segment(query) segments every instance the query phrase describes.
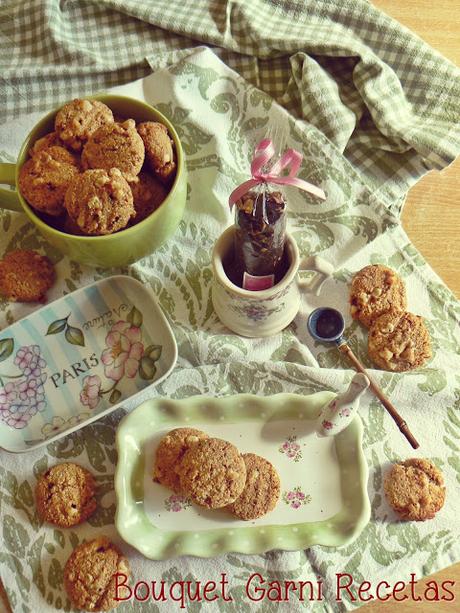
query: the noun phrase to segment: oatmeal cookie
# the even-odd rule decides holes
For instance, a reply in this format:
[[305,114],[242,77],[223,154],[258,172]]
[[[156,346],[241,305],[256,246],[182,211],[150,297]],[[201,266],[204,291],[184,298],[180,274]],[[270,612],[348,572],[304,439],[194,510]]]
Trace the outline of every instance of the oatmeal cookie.
[[177,469],[180,479],[180,486],[184,493],[189,496],[197,504],[211,509],[224,507],[235,501],[243,491],[246,479],[246,466],[243,458],[235,446],[224,440],[213,438],[209,438],[200,441],[185,453]]
[[430,336],[422,317],[410,313],[397,310],[392,310],[376,319],[369,330],[368,341],[368,352],[370,359],[381,368],[392,371],[405,371],[421,367],[431,356],[431,343]]
[[141,221],[147,217],[159,207],[166,197],[168,193],[164,185],[147,173],[141,172],[134,181],[130,182],[130,186],[133,194],[134,207],[136,212],[135,216],[131,223],[135,224]]
[[36,502],[39,515],[43,521],[62,527],[69,527],[81,523],[93,514],[97,506],[95,496],[96,483],[91,473],[79,465],[72,463],[63,463],[54,466],[46,471],[38,480],[36,488]]
[[63,204],[66,191],[71,181],[80,171],[79,163],[75,156],[62,147],[52,146],[36,153],[21,167],[19,175],[19,190],[30,205],[37,210],[52,216],[59,216],[63,211]]
[[400,463],[394,464],[386,476],[384,482],[384,489],[386,497],[391,507],[399,514],[402,519],[421,521],[432,519],[444,504],[446,492],[442,473],[430,460],[418,458],[413,458]]
[[163,124],[156,122],[143,122],[138,125],[137,129],[144,143],[147,160],[151,169],[160,180],[166,184],[171,184],[174,179],[176,171],[176,165],[174,153],[174,142],[170,137],[167,128]]
[[228,506],[228,510],[237,517],[244,520],[253,520],[258,518],[273,510],[277,504],[280,494],[280,481],[278,473],[270,462],[262,457],[251,453],[247,453],[242,456],[246,466],[246,482],[242,493],[233,503]]
[[354,275],[352,282],[350,296],[350,308],[352,317],[368,327],[381,315],[391,310],[405,310],[407,303],[405,285],[395,271],[383,265],[378,264],[367,266]]
[[53,146],[59,146],[65,148],[64,144],[55,131],[45,135],[36,141],[33,146],[29,151],[29,155],[32,156],[36,154],[45,149],[48,149]]
[[178,428],[169,432],[166,436],[162,438],[157,449],[156,454],[154,470],[154,481],[172,489],[176,493],[181,493],[180,480],[176,471],[186,451],[203,439],[209,438],[207,434],[199,430],[192,428]]
[[[120,604],[121,600],[114,600],[117,595],[115,574],[119,573],[130,576],[130,567],[128,561],[119,549],[104,536],[83,543],[76,547],[66,563],[64,570],[64,584],[66,592],[75,607],[88,611],[106,611],[116,607]],[[129,594],[127,588],[118,587],[118,598],[126,598]]]
[[0,262],[0,293],[4,295],[9,301],[16,302],[39,302],[44,300],[47,291],[54,284],[56,276],[54,267],[51,261],[45,256],[43,256],[31,250],[16,250],[8,253],[4,257]]
[[114,123],[113,114],[110,108],[102,102],[95,100],[74,99],[59,110],[55,119],[55,130],[62,141],[69,147],[75,151],[80,151],[84,145],[95,131],[102,126]]
[[135,214],[132,192],[129,185],[123,177],[119,169],[113,168],[107,171],[102,169],[87,170],[75,178],[71,183],[65,197],[65,207],[70,218],[81,230],[85,235],[104,235],[113,233],[124,228]]
[[84,147],[82,155],[82,163],[84,168],[98,168],[108,170],[115,167],[119,169],[127,181],[133,181],[139,173],[143,165],[145,154],[144,144],[136,129],[134,120],[129,119],[121,123],[115,123],[103,126],[92,135]]

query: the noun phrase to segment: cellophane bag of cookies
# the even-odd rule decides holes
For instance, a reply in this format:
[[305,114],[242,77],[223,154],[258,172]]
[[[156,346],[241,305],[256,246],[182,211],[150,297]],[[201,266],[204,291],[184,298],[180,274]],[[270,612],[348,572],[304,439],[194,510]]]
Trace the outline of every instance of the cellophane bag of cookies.
[[287,269],[285,258],[286,216],[286,200],[284,195],[277,185],[273,190],[268,184],[264,183],[251,189],[235,203],[235,220],[234,257],[235,275],[237,284],[245,289],[254,290],[262,290],[271,287],[282,279]]

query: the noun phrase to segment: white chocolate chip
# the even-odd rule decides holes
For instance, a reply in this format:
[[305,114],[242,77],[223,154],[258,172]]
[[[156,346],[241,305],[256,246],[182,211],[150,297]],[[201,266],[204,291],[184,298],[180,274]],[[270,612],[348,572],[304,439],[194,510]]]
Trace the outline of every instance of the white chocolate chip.
[[409,346],[408,345],[400,355],[403,359],[410,361],[413,361],[415,357],[414,349],[411,347]]
[[394,331],[394,326],[392,323],[388,323],[387,325],[381,328],[381,332],[384,334],[388,334]]
[[95,185],[99,187],[102,187],[109,182],[109,178],[107,176],[103,175],[99,176],[95,179]]
[[377,287],[373,289],[372,294],[374,297],[378,297],[381,296],[382,292],[382,289],[378,287]]
[[393,356],[393,352],[392,352],[386,348],[379,352],[379,354],[384,360],[389,361],[390,361]]

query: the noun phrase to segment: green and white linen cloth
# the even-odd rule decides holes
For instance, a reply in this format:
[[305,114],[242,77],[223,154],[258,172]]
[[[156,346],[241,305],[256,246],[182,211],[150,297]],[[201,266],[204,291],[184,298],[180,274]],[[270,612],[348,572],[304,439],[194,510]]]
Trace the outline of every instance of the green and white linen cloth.
[[[276,610],[278,603],[250,603],[243,588],[252,571],[271,579],[325,580],[325,601],[310,604],[292,599],[288,610],[336,611],[358,606],[360,602],[334,602],[335,572],[350,572],[356,581],[409,580],[411,572],[423,576],[460,559],[458,507],[460,410],[458,303],[412,245],[399,224],[397,216],[406,190],[427,168],[444,166],[459,153],[458,114],[459,72],[410,33],[365,2],[197,2],[141,3],[113,0],[109,2],[4,2],[0,28],[10,54],[2,54],[1,108],[8,123],[0,127],[1,160],[14,160],[22,141],[41,113],[12,118],[26,111],[44,111],[73,96],[86,94],[135,79],[158,67],[150,76],[113,90],[152,102],[174,122],[184,145],[189,173],[189,194],[186,213],[175,236],[157,252],[123,271],[151,285],[172,325],[180,349],[177,367],[167,381],[144,396],[226,395],[241,392],[267,395],[283,391],[307,394],[323,389],[340,390],[353,374],[337,351],[311,342],[305,330],[305,313],[324,302],[347,312],[348,283],[354,271],[371,262],[382,262],[396,269],[407,283],[409,308],[425,317],[433,339],[433,358],[424,368],[409,374],[374,373],[422,443],[418,454],[432,458],[443,470],[447,483],[447,504],[434,520],[418,524],[398,522],[383,497],[382,476],[389,462],[414,455],[381,406],[369,396],[359,410],[365,425],[365,452],[370,469],[369,490],[373,518],[358,539],[346,548],[332,549],[318,546],[302,552],[273,552],[259,556],[228,555],[212,560],[187,558],[151,563],[118,539],[113,524],[114,433],[123,410],[44,449],[17,457],[0,451],[0,573],[14,611],[44,611],[70,608],[61,582],[64,563],[75,544],[103,532],[120,544],[130,559],[135,580],[218,580],[221,572],[227,573],[233,603],[193,604],[189,609],[211,611]],[[214,240],[232,220],[226,202],[230,190],[247,175],[253,145],[267,132],[305,154],[300,177],[322,185],[329,199],[322,204],[295,190],[289,191],[290,214],[289,225],[303,255],[319,253],[337,268],[319,298],[306,296],[299,316],[285,331],[269,339],[244,339],[229,332],[217,319],[210,300],[210,253]],[[99,483],[99,509],[89,522],[68,531],[39,524],[32,498],[36,475],[49,465],[64,460],[75,460],[95,472]],[[85,268],[66,259],[44,242],[22,215],[4,212],[0,214],[1,252],[19,247],[40,249],[56,263],[59,279],[49,295],[50,300],[114,271]],[[347,317],[347,332],[354,350],[368,367],[365,331]],[[35,307],[0,302],[0,326],[8,325]],[[179,609],[171,603],[122,604],[119,610],[166,611]],[[227,48],[197,47],[197,40]]]

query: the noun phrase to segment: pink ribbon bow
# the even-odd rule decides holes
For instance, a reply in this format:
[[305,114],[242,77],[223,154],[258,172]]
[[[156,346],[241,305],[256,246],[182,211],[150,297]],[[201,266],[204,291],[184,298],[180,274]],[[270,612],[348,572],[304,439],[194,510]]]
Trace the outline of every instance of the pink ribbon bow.
[[[326,200],[326,194],[322,189],[308,182],[298,178],[297,175],[303,156],[297,151],[293,149],[286,150],[279,160],[266,172],[262,172],[263,168],[275,154],[273,143],[270,139],[263,139],[256,147],[254,156],[251,165],[251,178],[240,185],[230,194],[229,201],[230,208],[248,191],[253,187],[262,183],[270,183],[284,185],[291,185],[299,188],[323,200]],[[281,171],[290,166],[288,175],[281,175]]]

